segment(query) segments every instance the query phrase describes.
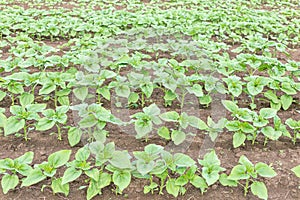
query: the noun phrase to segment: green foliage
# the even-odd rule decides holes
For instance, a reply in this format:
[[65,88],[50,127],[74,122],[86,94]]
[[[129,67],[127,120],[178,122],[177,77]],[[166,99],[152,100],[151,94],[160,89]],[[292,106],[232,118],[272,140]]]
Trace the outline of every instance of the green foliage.
[[253,165],[251,161],[250,162],[246,156],[241,156],[239,160],[239,164],[233,167],[233,168],[227,178],[225,174],[223,181],[221,183],[225,185],[230,185],[235,186],[237,185],[233,183],[235,182],[239,182],[239,183],[243,180],[245,180],[245,185],[243,185],[244,189],[244,195],[246,196],[248,192],[249,187],[250,188],[252,193],[262,199],[266,199],[268,198],[268,194],[267,189],[264,183],[260,181],[257,181],[258,176],[269,178],[271,178],[277,175],[277,174],[273,169],[272,167],[264,163],[260,162],[255,165]]
[[[183,144],[189,135],[208,134],[213,142],[225,130],[232,134],[233,147],[238,148],[250,140],[254,144],[264,139],[264,146],[271,140],[280,140],[284,137],[291,138],[295,146],[300,138],[300,123],[293,116],[282,122],[282,117],[288,112],[297,112],[300,74],[299,63],[288,53],[299,46],[299,15],[296,2],[291,2],[268,0],[263,2],[263,7],[270,8],[261,12],[262,1],[227,1],[200,1],[204,6],[199,6],[199,2],[193,0],[160,2],[153,0],[147,4],[136,1],[99,1],[95,0],[71,2],[76,9],[65,9],[61,0],[27,2],[28,9],[19,8],[13,0],[0,1],[0,39],[0,133],[6,137],[21,136],[28,142],[30,133],[38,134],[49,131],[61,140],[66,129],[70,147],[83,145],[87,136],[89,144],[78,150],[74,158],[70,162],[71,150],[63,150],[50,154],[47,161],[32,166],[33,152],[28,152],[16,159],[7,158],[0,160],[1,186],[5,194],[19,186],[27,187],[49,179],[54,194],[59,193],[69,196],[70,183],[83,177],[87,180],[81,188],[87,188],[87,200],[101,194],[101,190],[113,183],[117,194],[122,194],[129,185],[133,177],[147,179],[149,185],[144,186],[144,193],[163,194],[164,190],[175,197],[185,194],[189,184],[199,189],[202,194],[218,181],[225,186],[236,186],[242,184],[247,195],[249,188],[253,194],[265,200],[268,196],[266,185],[258,177],[272,177],[276,174],[271,167],[263,163],[252,164],[246,157],[242,156],[238,165],[233,168],[230,175],[220,174],[224,169],[214,151],[205,155],[198,168],[192,158],[182,153],[172,154],[159,145],[149,144],[141,151],[134,151],[132,159],[128,151],[119,151],[113,142],[105,143],[114,126],[134,124],[137,139],[145,138],[147,142],[151,133],[156,132],[160,137],[177,145]],[[231,114],[215,122],[209,115],[206,122],[202,120],[202,113],[214,112],[218,99],[222,99],[222,105]],[[123,122],[114,115],[113,104],[119,108],[126,107],[131,114],[132,121]],[[191,105],[201,118],[192,115],[184,108]],[[61,178],[57,172],[58,167],[65,170]],[[291,170],[299,177],[299,170],[297,166]],[[190,102],[191,96],[197,99]]]

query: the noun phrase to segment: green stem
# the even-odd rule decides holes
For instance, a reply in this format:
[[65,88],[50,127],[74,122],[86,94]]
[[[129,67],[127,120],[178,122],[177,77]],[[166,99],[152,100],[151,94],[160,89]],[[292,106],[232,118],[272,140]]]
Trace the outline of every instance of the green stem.
[[297,136],[297,131],[295,129],[294,131],[293,144],[295,145],[296,144]]
[[165,179],[161,179],[161,181],[159,193],[161,196],[163,193],[164,183]]
[[244,188],[244,196],[246,196],[248,192],[249,183],[249,179],[247,179],[246,182],[246,184]]
[[254,145],[257,135],[256,132],[254,132],[252,141],[252,145]]
[[141,99],[142,107],[144,107],[145,103],[144,97],[144,93],[142,91],[141,95]]
[[180,104],[181,109],[181,111],[184,105],[184,100],[187,93],[183,93],[181,100],[181,106]]
[[[153,181],[153,177],[151,175],[149,181],[150,179],[150,186],[152,186]],[[154,191],[153,190],[152,188],[151,191],[152,195]]]
[[38,84],[37,83],[32,87],[31,92],[33,95],[35,90],[35,89]]
[[61,129],[59,125],[57,123],[56,125],[58,133],[58,140],[62,140]]
[[14,105],[14,101],[15,99],[13,93],[11,96],[12,104],[11,103],[12,107]]
[[27,127],[25,125],[23,128],[24,133],[24,137],[25,141],[28,141],[27,132]]

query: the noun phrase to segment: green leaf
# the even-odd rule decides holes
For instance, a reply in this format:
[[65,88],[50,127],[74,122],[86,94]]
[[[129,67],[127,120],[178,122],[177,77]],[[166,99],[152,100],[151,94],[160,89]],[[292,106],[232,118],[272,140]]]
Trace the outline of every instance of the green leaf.
[[49,94],[55,90],[56,88],[56,86],[52,83],[47,83],[44,85],[43,86],[39,91],[39,95],[45,95]]
[[255,169],[260,176],[270,178],[275,176],[278,174],[272,169],[273,168],[264,163],[260,162],[255,165]]
[[69,185],[68,183],[64,184],[62,184],[62,178],[57,178],[59,179],[53,179],[51,184],[51,188],[52,188],[54,194],[59,193],[61,193],[65,195],[66,196],[68,196],[69,192]]
[[272,90],[268,90],[268,91],[264,93],[264,96],[269,99],[274,103],[279,103],[280,102],[276,94],[274,94]]
[[218,166],[221,164],[220,160],[219,160],[217,155],[214,150],[210,152],[205,154],[204,158],[202,159],[204,160],[198,160],[199,164],[200,164],[205,167]]
[[278,111],[279,109],[280,111],[281,105],[280,101],[279,103],[275,103],[271,102],[270,105],[270,107]]
[[27,105],[26,108],[28,112],[33,112],[38,113],[36,112],[41,112],[46,108],[47,104],[29,104],[31,105]]
[[167,140],[170,140],[171,138],[169,129],[167,127],[163,126],[164,127],[160,127],[157,132],[158,134],[158,135]]
[[41,131],[43,131],[51,129],[55,124],[55,122],[46,118],[43,118],[39,120],[36,126],[36,130]]
[[149,84],[145,84],[140,87],[142,91],[146,96],[148,98],[150,98],[153,92],[153,90],[154,88],[152,83],[147,83]]
[[112,179],[111,174],[109,174],[105,172],[104,172],[100,174],[99,180],[100,180],[102,181],[98,182],[99,186],[99,188],[103,188],[110,185]]
[[55,168],[56,168],[60,167],[64,165],[69,161],[71,153],[71,150],[61,150],[59,151],[58,151],[49,155],[48,159],[48,163],[54,167]]
[[139,97],[138,93],[133,92],[129,95],[128,100],[128,104],[135,103],[139,100]]
[[86,199],[89,200],[93,198],[94,197],[99,194],[100,190],[98,187],[97,182],[96,182],[93,180],[91,180],[88,188],[87,191]]
[[196,97],[202,97],[204,95],[202,90],[202,86],[198,84],[194,84],[191,88],[188,88],[188,91],[191,93],[195,94]]
[[246,166],[247,170],[247,171],[254,167],[253,164],[246,156],[242,155],[239,160],[239,163],[245,166]]
[[256,96],[257,95],[263,91],[264,85],[256,85],[255,81],[251,81],[247,83],[247,88],[249,92],[252,96]]
[[259,113],[260,113],[260,116],[266,119],[272,118],[276,116],[277,112],[277,111],[276,109],[268,108],[262,108]]
[[222,103],[227,110],[233,113],[234,112],[235,112],[239,109],[237,105],[233,102],[228,100],[222,100]]
[[238,165],[234,166],[229,176],[228,177],[229,180],[233,180],[236,181],[244,179],[248,179],[250,177],[247,173],[246,175],[246,170],[247,170],[245,166],[243,165]]
[[255,127],[250,124],[247,122],[242,122],[244,123],[240,123],[240,127],[242,132],[245,133],[252,133],[256,131]]
[[86,98],[88,94],[88,87],[83,87],[79,88],[75,88],[73,91],[74,94],[76,98],[82,101],[84,101]]
[[85,171],[85,174],[89,177],[93,179],[93,180],[98,182],[99,176],[99,170],[95,168],[88,170]]
[[115,90],[116,94],[121,97],[128,98],[130,94],[130,88],[126,85],[121,85],[115,88]]
[[174,94],[171,90],[167,90],[165,93],[164,98],[165,101],[172,101],[176,99],[176,94]]
[[149,116],[156,116],[160,114],[160,110],[158,106],[154,103],[150,105],[151,106],[145,107],[143,109],[144,113]]
[[291,169],[299,179],[300,177],[300,165],[297,166]]
[[275,131],[273,127],[269,126],[265,126],[267,127],[263,127],[261,130],[262,133],[267,137],[272,140],[278,140],[279,138],[282,134],[282,132],[280,131]]
[[106,87],[101,87],[103,88],[98,88],[97,91],[97,93],[101,94],[106,100],[110,101],[110,92],[108,88]]
[[238,183],[237,181],[228,179],[228,176],[227,175],[223,173],[224,174],[221,174],[219,178],[219,182],[224,186],[235,187],[237,187]]
[[297,93],[297,91],[292,87],[290,83],[286,82],[284,82],[281,84],[281,88],[280,89],[288,95],[296,95]]
[[3,191],[4,194],[7,194],[9,190],[14,189],[15,189],[15,188],[18,184],[19,183],[19,179],[17,175],[13,174],[14,175],[6,174],[2,177],[1,184]]
[[203,167],[202,171],[202,175],[203,177],[206,181],[208,186],[212,185],[216,182],[218,181],[219,177],[219,171],[210,171],[210,168],[206,167]]
[[293,97],[289,95],[285,94],[286,95],[282,95],[280,99],[281,100],[282,108],[285,110],[287,110],[291,105],[293,101]]
[[[2,127],[2,129],[5,125],[7,121],[7,119],[5,115],[1,113],[1,110],[0,112],[0,127]],[[0,109],[1,109],[1,108],[0,107]]]
[[91,114],[92,115],[89,115],[85,117],[79,121],[80,128],[89,128],[95,126],[98,122],[98,121],[95,116]]
[[242,133],[238,132],[236,132],[233,136],[233,144],[234,148],[236,148],[240,146],[244,143],[246,139],[246,135]]
[[60,184],[65,185],[67,183],[71,182],[77,179],[82,173],[82,171],[80,170],[75,169],[74,167],[71,167],[69,168],[65,171],[63,176],[62,179],[62,183]]
[[42,169],[36,168],[34,169],[33,169],[27,177],[22,180],[21,188],[22,187],[27,187],[38,183],[45,179],[46,179],[46,177],[41,170]]
[[168,111],[170,112],[166,112],[160,115],[160,118],[165,121],[170,122],[177,122],[179,118],[179,114],[175,111]]
[[85,161],[89,158],[90,154],[90,151],[87,146],[85,146],[79,149],[78,150],[75,155],[75,159],[78,161],[82,161],[81,162]]
[[190,157],[189,156],[182,153],[176,153],[174,156],[174,164],[175,164],[179,167],[189,167],[194,166],[196,162]]
[[2,101],[6,95],[6,92],[0,91],[0,101]]
[[137,133],[137,134],[136,138],[139,139],[145,136],[152,131],[153,127],[152,121],[148,120],[139,119],[135,121],[135,130]]
[[96,142],[89,143],[89,149],[91,153],[97,155],[103,151],[104,150],[104,146],[103,142],[98,141],[94,141]]
[[175,182],[176,185],[183,186],[187,184],[189,180],[185,177],[187,176],[181,175],[183,176],[178,177]]
[[262,199],[268,199],[268,194],[267,189],[264,183],[262,182],[261,182],[256,181],[252,183],[251,186],[251,192],[255,195]]
[[31,164],[33,160],[34,156],[34,152],[30,151],[31,152],[27,152],[23,155],[15,159],[15,161],[16,161],[23,164]]
[[202,194],[203,194],[208,187],[204,179],[197,175],[195,175],[190,181],[191,184],[195,187],[200,189]]
[[207,105],[211,103],[212,101],[212,97],[209,95],[205,95],[201,97],[199,97],[200,104],[203,105]]
[[20,97],[20,103],[22,106],[23,107],[24,107],[33,103],[34,99],[34,95],[29,93],[25,93],[27,92],[23,93]]
[[123,171],[115,170],[117,171],[114,171],[113,175],[113,179],[112,179],[114,184],[118,187],[121,192],[126,188],[127,188],[131,181],[131,173],[128,171],[127,170]]
[[21,120],[14,116],[12,116],[7,119],[5,124],[4,125],[4,135],[6,136],[17,132],[23,128],[24,128],[25,124],[25,120],[23,119],[21,119]]
[[7,88],[8,90],[9,91],[14,94],[22,94],[24,91],[23,85],[22,84],[18,82],[14,82],[13,84],[9,84]]
[[132,168],[132,163],[131,165],[129,154],[127,152],[123,151],[115,151],[112,156],[112,159],[108,161],[115,167],[121,169],[127,169]]
[[82,135],[83,134],[81,130],[82,129],[80,129],[76,127],[71,127],[68,131],[68,140],[71,147],[72,147],[79,143]]
[[180,186],[176,185],[175,180],[173,179],[169,179],[166,183],[166,188],[167,192],[175,197],[177,197],[179,193]]
[[165,148],[159,145],[154,144],[150,144],[148,145],[144,148],[144,149],[147,154],[152,155],[156,155],[160,153]]
[[153,161],[147,162],[147,163],[143,160],[137,160],[136,167],[137,165],[137,171],[143,176],[147,174],[153,170],[155,166],[155,162]]
[[197,117],[193,116],[189,116],[188,119],[188,121],[189,125],[200,130],[207,130],[208,128],[208,127],[205,122]]
[[171,138],[175,145],[178,145],[182,143],[186,138],[186,134],[182,131],[177,130],[173,130],[171,134]]

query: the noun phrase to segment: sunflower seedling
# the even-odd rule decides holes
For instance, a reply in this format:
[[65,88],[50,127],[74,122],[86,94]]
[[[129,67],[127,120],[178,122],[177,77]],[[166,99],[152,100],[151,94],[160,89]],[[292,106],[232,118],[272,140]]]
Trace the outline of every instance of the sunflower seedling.
[[[268,193],[266,185],[262,182],[257,180],[258,176],[269,178],[271,178],[277,175],[275,171],[274,171],[272,167],[264,163],[260,162],[255,165],[254,165],[249,161],[247,157],[243,155],[244,156],[241,156],[239,160],[239,164],[234,167],[231,171],[231,172],[227,178],[228,180],[237,182],[239,184],[244,188],[244,193],[245,197],[248,193],[250,187],[252,193],[262,199],[267,199],[268,197]],[[242,180],[245,180],[245,184],[241,184]]]

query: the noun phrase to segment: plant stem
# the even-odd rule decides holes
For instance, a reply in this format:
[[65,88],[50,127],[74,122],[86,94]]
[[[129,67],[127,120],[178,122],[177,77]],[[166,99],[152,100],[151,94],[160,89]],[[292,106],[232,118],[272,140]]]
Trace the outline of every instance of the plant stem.
[[11,96],[12,104],[11,104],[13,107],[14,103],[14,95],[12,94]]
[[144,93],[142,91],[141,95],[141,99],[142,107],[144,107],[145,103],[144,97]]
[[257,135],[255,131],[253,134],[252,144],[253,146],[257,137]]
[[58,133],[58,140],[62,140],[61,131],[61,129],[59,125],[57,123],[56,125]]
[[294,131],[293,144],[295,145],[296,144],[297,136],[297,131],[295,129]]
[[25,141],[28,141],[27,132],[27,127],[25,125],[23,128],[24,133],[24,137]]
[[161,196],[163,194],[164,182],[165,179],[161,179],[161,181],[159,193]]
[[181,111],[184,105],[184,102],[185,96],[187,93],[183,93],[181,100],[181,106],[180,104]]
[[249,183],[249,179],[246,179],[246,184],[244,188],[244,196],[246,196],[248,192]]

